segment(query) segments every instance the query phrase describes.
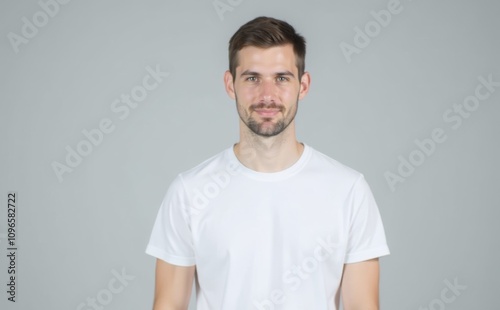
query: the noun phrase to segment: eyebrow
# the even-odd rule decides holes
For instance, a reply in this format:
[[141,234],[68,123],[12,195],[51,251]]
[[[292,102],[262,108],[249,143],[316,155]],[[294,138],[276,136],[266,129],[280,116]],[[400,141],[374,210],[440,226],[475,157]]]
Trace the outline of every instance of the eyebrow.
[[[242,75],[240,76],[245,76],[249,75],[254,76],[261,76],[261,74],[257,72],[248,70],[246,70],[240,74]],[[288,71],[279,72],[275,73],[275,75],[280,76],[288,76],[295,77],[293,73],[287,70]]]

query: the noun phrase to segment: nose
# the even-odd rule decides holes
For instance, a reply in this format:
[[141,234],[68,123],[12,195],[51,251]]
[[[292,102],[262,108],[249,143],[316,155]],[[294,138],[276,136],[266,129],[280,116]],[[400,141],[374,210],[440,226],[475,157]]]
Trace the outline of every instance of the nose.
[[273,80],[263,80],[261,84],[260,91],[260,101],[264,102],[265,103],[270,103],[275,101],[277,88]]

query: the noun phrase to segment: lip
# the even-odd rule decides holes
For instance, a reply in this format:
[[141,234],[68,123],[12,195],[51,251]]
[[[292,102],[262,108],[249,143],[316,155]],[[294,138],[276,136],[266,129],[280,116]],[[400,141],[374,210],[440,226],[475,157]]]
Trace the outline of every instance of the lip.
[[262,108],[260,109],[255,109],[254,111],[259,115],[265,117],[270,117],[275,115],[279,113],[280,111],[280,109],[276,109],[272,108],[270,109]]

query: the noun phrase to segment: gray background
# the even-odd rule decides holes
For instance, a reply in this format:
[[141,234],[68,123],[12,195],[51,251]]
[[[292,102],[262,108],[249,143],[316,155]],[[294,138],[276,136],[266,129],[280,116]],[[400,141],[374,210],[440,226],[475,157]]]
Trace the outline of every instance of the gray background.
[[[0,181],[1,205],[0,239],[1,309],[75,309],[89,297],[104,296],[109,282],[115,278],[113,270],[132,276],[104,309],[150,309],[154,286],[154,259],[143,253],[157,212],[168,185],[176,175],[238,141],[237,115],[233,104],[223,89],[222,76],[227,67],[227,41],[240,25],[261,14],[288,20],[308,40],[307,69],[312,75],[311,93],[300,104],[297,122],[299,139],[365,175],[379,204],[392,254],[381,260],[381,309],[491,309],[498,309],[499,249],[499,172],[500,92],[498,88],[454,130],[442,114],[474,93],[480,75],[500,82],[500,5],[497,1],[401,0],[402,11],[348,62],[340,48],[341,41],[353,45],[356,26],[362,29],[375,18],[369,12],[385,9],[390,1],[237,1],[219,0],[232,8],[219,17],[212,0],[184,1],[72,1],[62,6],[17,53],[7,37],[10,32],[20,35],[24,16],[30,20],[41,8],[37,1],[1,1],[0,10],[1,43]],[[7,302],[6,220],[7,191],[18,191],[18,303]],[[60,183],[51,164],[65,162],[67,145],[74,148],[85,138],[81,130],[97,128],[104,117],[110,119],[115,127]],[[447,136],[414,172],[391,190],[384,175],[387,171],[397,173],[400,157],[407,158],[417,148],[413,140],[429,138],[434,128],[441,128]],[[124,120],[111,110],[112,102],[142,83],[148,65],[170,73]],[[464,287],[451,303],[444,303],[440,293],[455,279]]]

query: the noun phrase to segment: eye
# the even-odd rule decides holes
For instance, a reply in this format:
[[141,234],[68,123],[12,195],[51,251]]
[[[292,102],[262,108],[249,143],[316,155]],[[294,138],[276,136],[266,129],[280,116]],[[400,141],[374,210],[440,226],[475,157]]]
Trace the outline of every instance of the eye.
[[288,78],[284,76],[278,76],[277,78],[278,82],[284,82],[289,81],[289,78]]
[[258,80],[257,79],[255,76],[250,76],[246,78],[246,81],[254,82]]

